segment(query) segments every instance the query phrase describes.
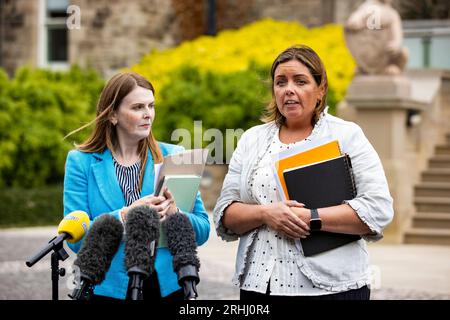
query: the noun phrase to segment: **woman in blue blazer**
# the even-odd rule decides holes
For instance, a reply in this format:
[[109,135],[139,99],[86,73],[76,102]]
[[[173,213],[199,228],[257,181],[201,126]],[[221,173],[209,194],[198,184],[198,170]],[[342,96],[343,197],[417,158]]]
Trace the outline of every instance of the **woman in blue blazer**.
[[[94,123],[95,127],[90,137],[82,144],[76,145],[76,149],[69,152],[67,157],[64,184],[64,216],[77,209],[87,212],[92,222],[102,214],[109,214],[124,222],[129,209],[139,205],[151,205],[158,211],[162,218],[178,211],[172,195],[167,189],[162,197],[153,196],[155,175],[155,167],[167,155],[183,151],[181,146],[158,142],[154,139],[151,129],[155,117],[154,100],[154,89],[150,82],[136,73],[120,73],[109,80],[101,94],[97,106],[97,116],[95,120],[71,133],[72,134]],[[155,274],[144,283],[144,298],[172,300],[170,299],[183,299],[183,293],[177,282],[177,276],[173,270],[172,257],[168,248],[158,248],[155,261]],[[103,282],[94,288],[94,299],[106,298],[125,299],[128,291],[128,277],[124,261],[124,242],[122,241]],[[197,244],[201,245],[208,239],[210,228],[209,220],[199,193],[198,193],[192,213],[187,213],[195,232]],[[81,246],[82,240],[77,243],[68,245],[76,254]]]

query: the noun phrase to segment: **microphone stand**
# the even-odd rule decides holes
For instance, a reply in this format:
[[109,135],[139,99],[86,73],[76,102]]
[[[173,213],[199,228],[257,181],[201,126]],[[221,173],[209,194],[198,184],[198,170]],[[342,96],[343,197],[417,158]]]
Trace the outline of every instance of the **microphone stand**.
[[196,300],[198,296],[196,286],[200,280],[196,267],[192,265],[187,265],[180,268],[178,272],[178,281],[179,285],[183,288],[184,292],[184,300]]
[[183,282],[184,296],[184,300],[197,300],[198,294],[196,289],[196,285],[194,280],[190,279],[185,279]]
[[143,283],[146,278],[148,278],[149,274],[138,267],[132,267],[132,268],[128,270],[129,280],[129,296],[131,300],[143,300]]
[[63,243],[61,243],[53,249],[54,251],[51,256],[51,268],[52,290],[52,300],[58,300],[58,286],[59,276],[63,277],[65,274],[65,269],[63,268],[59,268],[59,263],[60,259],[62,261],[66,260],[69,256],[68,254],[63,247]]
[[94,286],[92,278],[86,275],[87,274],[80,273],[80,278],[79,282],[74,290],[72,294],[68,294],[69,297],[73,300],[77,300],[88,301],[92,299]]
[[65,249],[63,247],[63,241],[57,241],[57,245],[53,241],[58,237],[55,237],[49,241],[51,247],[46,248],[40,252],[32,258],[27,261],[26,264],[28,267],[32,267],[36,262],[43,258],[45,254],[52,250],[54,251],[51,255],[51,269],[52,291],[52,300],[58,300],[58,286],[59,276],[63,277],[65,274],[65,268],[59,268],[59,261],[65,261],[69,256]]

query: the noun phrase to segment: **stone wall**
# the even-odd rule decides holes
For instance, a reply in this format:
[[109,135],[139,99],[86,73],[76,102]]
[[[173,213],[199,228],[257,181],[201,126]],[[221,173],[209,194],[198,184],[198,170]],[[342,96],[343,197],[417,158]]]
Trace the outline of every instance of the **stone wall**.
[[0,11],[0,65],[5,68],[8,73],[12,75],[16,68],[25,64],[35,65],[37,62],[37,38],[38,14],[37,1],[11,0],[2,0]]
[[[80,28],[69,30],[69,63],[93,67],[107,77],[119,69],[137,63],[143,55],[154,49],[162,49],[174,46],[183,41],[193,39],[206,33],[207,29],[207,0],[134,0],[127,1],[115,0],[98,0],[94,2],[86,0],[71,0],[70,4],[79,6],[81,11]],[[298,21],[308,26],[314,26],[334,21],[337,11],[346,11],[353,6],[336,5],[342,3],[353,3],[359,0],[336,1],[332,0],[251,0],[245,1],[233,0],[216,0],[216,32],[226,29],[238,28],[248,23],[267,17],[285,20]],[[19,66],[25,64],[38,65],[38,42],[39,25],[38,19],[39,3],[44,4],[44,1],[15,0],[2,0],[0,31],[1,46],[0,51],[0,64],[11,73]],[[345,17],[346,13],[340,15]]]
[[364,2],[364,0],[342,0],[340,1],[336,1],[335,6],[334,17],[334,21],[337,23],[344,24],[350,15],[351,12],[355,11],[358,7],[358,6]]
[[170,1],[162,0],[135,0],[131,1],[105,0],[90,1],[86,0],[72,0],[71,3],[79,6],[81,10],[81,28],[77,30],[71,30],[69,34],[69,59],[71,63],[77,63],[83,66],[92,66],[103,74],[109,75],[119,69],[133,64],[139,61],[144,54],[155,48],[160,49],[175,45],[178,34],[174,24],[175,12]]
[[[69,62],[93,67],[107,77],[118,70],[138,62],[143,55],[154,49],[162,49],[174,46],[185,40],[190,40],[205,34],[207,30],[207,18],[208,0],[99,0],[95,1],[81,0],[70,0],[71,4],[80,6],[81,12],[81,28],[69,30]],[[300,22],[307,26],[317,26],[331,22],[344,23],[350,14],[364,0],[216,0],[216,31],[233,28],[239,28],[244,25],[260,19],[270,17],[276,19]],[[38,43],[39,23],[38,19],[39,3],[44,4],[44,0],[0,0],[1,8],[0,35],[0,65],[6,68],[10,74],[19,66],[25,64],[38,65]],[[400,2],[405,0],[394,0],[394,6]]]
[[[189,0],[144,0],[122,1],[100,0],[93,2],[86,0],[72,0],[71,3],[77,5],[81,8],[81,30],[70,30],[69,43],[69,58],[71,63],[77,63],[83,66],[91,66],[108,76],[118,69],[134,64],[146,53],[155,48],[161,49],[173,46],[183,41],[193,39],[206,33],[207,1]],[[220,31],[225,29],[238,28],[253,21],[267,17],[287,20],[298,21],[310,26],[318,25],[333,20],[331,16],[334,0],[286,0],[282,1],[260,0],[239,1],[235,0],[216,0],[216,30]],[[328,7],[328,16],[325,21],[322,12]]]
[[308,26],[316,26],[334,21],[334,16],[335,0],[281,0],[277,1],[269,0],[251,0],[247,1],[231,0],[217,0],[217,29],[220,30],[232,28],[238,28],[246,24],[260,19],[269,17],[275,19],[291,21],[297,21]]
[[219,31],[226,29],[234,29],[238,28],[255,20],[254,17],[254,4],[255,0],[242,1],[236,0],[216,0],[216,30]]
[[174,21],[176,25],[175,27],[178,31],[175,37],[175,41],[179,43],[185,40],[190,40],[195,38],[206,33],[206,1],[190,0],[171,0],[175,14],[175,19]]
[[293,21],[298,21],[308,26],[316,26],[321,24],[322,20],[322,0],[305,0],[301,1],[291,0],[287,0],[276,2],[269,0],[254,0],[254,8],[255,14],[253,17],[257,19],[259,18],[270,17],[276,19],[288,20]]

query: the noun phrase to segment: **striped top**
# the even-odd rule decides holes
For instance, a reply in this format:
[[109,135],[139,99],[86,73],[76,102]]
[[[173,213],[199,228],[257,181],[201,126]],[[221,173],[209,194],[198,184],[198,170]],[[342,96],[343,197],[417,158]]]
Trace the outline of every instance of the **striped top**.
[[117,178],[125,198],[126,206],[132,205],[131,204],[140,198],[140,192],[138,182],[139,184],[139,174],[141,161],[140,160],[134,164],[130,166],[124,166],[118,163],[114,157],[113,159],[114,165]]
[[[244,276],[244,280],[240,289],[265,293],[268,288],[272,295],[293,296],[300,296],[322,295],[334,293],[314,286],[311,280],[306,277],[300,269],[303,263],[304,257],[293,240],[273,230],[266,226],[262,226],[258,231],[256,237],[248,251]],[[276,134],[274,139],[267,152],[260,162],[251,179],[250,186],[254,195],[256,196],[260,204],[269,204],[281,201],[277,191],[276,183],[271,168],[271,155],[290,148],[296,144],[283,144]]]

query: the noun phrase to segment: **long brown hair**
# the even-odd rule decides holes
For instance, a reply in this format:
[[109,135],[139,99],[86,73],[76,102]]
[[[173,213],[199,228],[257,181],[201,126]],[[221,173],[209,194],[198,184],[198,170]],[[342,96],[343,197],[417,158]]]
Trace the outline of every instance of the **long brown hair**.
[[265,112],[261,120],[266,123],[274,120],[278,127],[280,127],[284,124],[286,119],[280,112],[276,103],[274,91],[274,77],[276,69],[280,64],[293,60],[297,60],[298,61],[307,67],[314,79],[318,87],[323,89],[323,97],[316,105],[311,122],[314,127],[326,105],[326,100],[328,89],[328,84],[326,70],[320,58],[314,50],[305,45],[295,45],[286,49],[281,53],[278,56],[274,61],[271,68],[271,81],[272,99],[266,107]]
[[[111,123],[110,118],[113,112],[117,111],[124,97],[138,86],[148,89],[155,93],[153,85],[146,79],[137,73],[129,72],[117,74],[110,79],[102,91],[97,104],[96,113],[96,118],[89,123],[69,133],[65,138],[95,123],[95,127],[89,138],[81,144],[75,144],[75,147],[82,152],[94,153],[95,152],[102,153],[107,148],[112,152],[117,148],[118,144],[117,134],[115,126]],[[148,155],[149,148],[155,163],[161,163],[163,158],[161,151],[156,140],[150,130],[149,136],[139,142],[138,149],[141,165],[139,177],[139,189],[141,191]]]

